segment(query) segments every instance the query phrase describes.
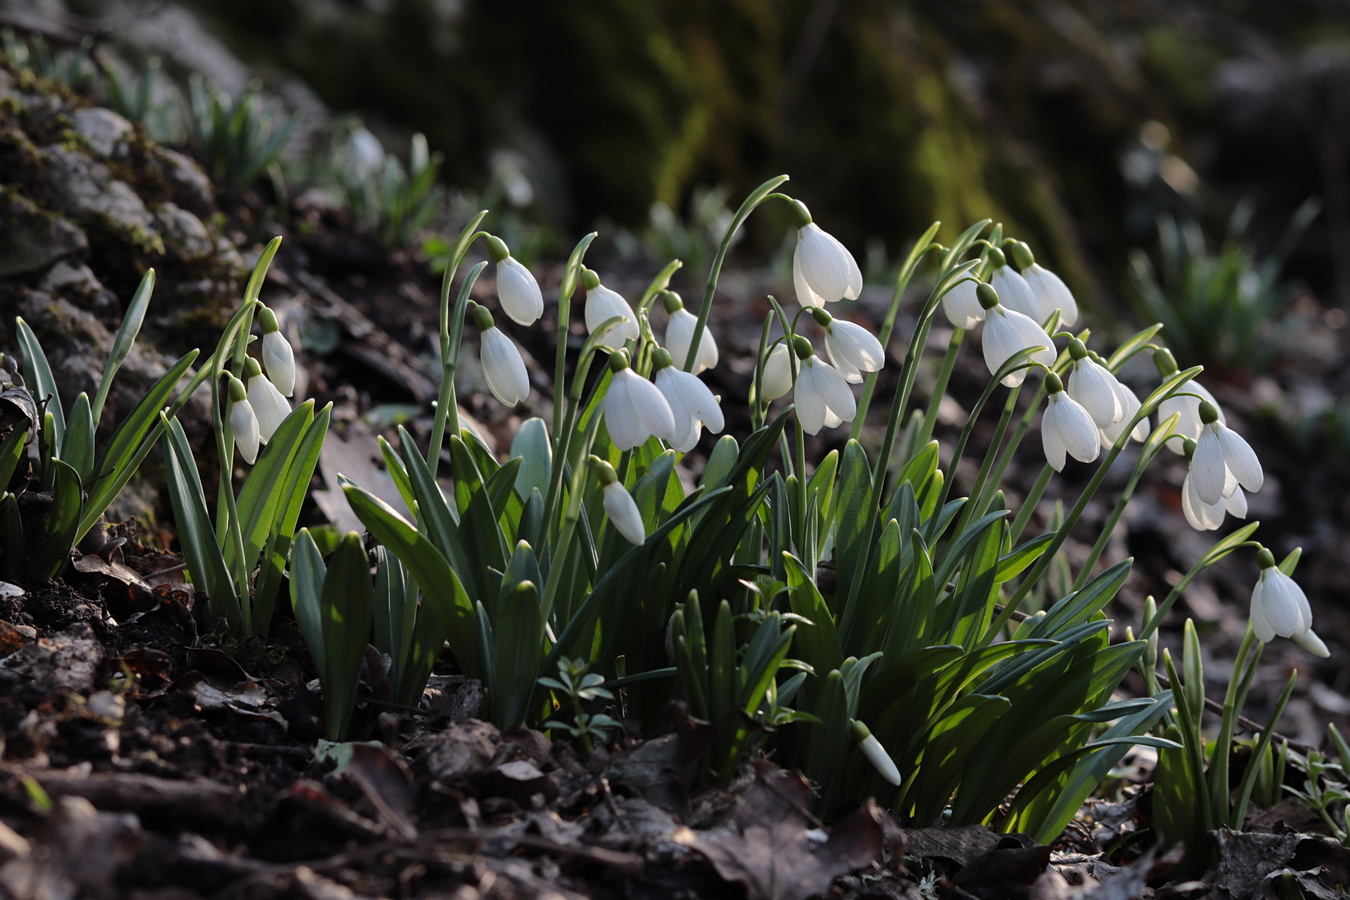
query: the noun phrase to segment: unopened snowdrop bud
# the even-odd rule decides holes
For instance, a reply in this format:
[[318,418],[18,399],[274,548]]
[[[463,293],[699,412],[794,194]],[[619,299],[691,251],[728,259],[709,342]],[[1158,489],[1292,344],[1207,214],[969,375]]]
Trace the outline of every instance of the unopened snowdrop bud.
[[894,761],[864,723],[850,719],[850,730],[855,741],[866,758],[886,781],[895,786],[901,785],[901,775]]
[[823,309],[812,309],[812,315],[825,332],[825,344],[830,361],[849,383],[861,383],[864,379],[863,372],[879,371],[884,364],[884,351],[878,339],[860,325],[833,317]]
[[1327,647],[1312,630],[1312,613],[1306,595],[1294,580],[1279,569],[1272,553],[1263,547],[1257,555],[1262,570],[1253,591],[1251,605],[1251,624],[1256,637],[1263,642],[1269,642],[1277,636],[1294,639],[1311,652],[1322,657],[1328,656]]
[[541,289],[529,269],[513,258],[506,244],[498,237],[488,235],[487,240],[489,254],[496,266],[497,290],[502,309],[514,321],[527,327],[539,319],[543,311],[543,299]]
[[1119,396],[1115,390],[1116,378],[1111,372],[1090,357],[1082,340],[1075,338],[1070,341],[1068,351],[1073,364],[1068,378],[1067,393],[1087,410],[1099,428],[1103,429],[1121,420],[1124,411]]
[[795,336],[792,347],[799,359],[799,370],[794,392],[794,403],[799,423],[806,432],[814,435],[824,427],[834,427],[852,420],[856,414],[856,401],[844,377],[834,368],[817,357],[809,341],[800,336]]
[[594,456],[589,457],[602,487],[602,504],[609,521],[629,543],[640,546],[645,542],[646,534],[641,515],[631,495],[618,480],[615,471],[609,463]]
[[[679,295],[672,291],[665,291],[661,298],[669,317],[665,337],[665,345],[677,365],[683,366],[697,326],[697,317],[685,309]],[[719,359],[719,352],[711,330],[705,324],[693,370],[694,374],[716,366]]]
[[592,270],[583,268],[583,284],[586,289],[585,319],[588,333],[593,335],[607,320],[616,317],[623,317],[625,321],[602,332],[601,345],[613,350],[620,349],[625,340],[636,340],[640,334],[635,313],[620,294],[602,285],[597,274]]
[[1067,394],[1058,375],[1052,372],[1046,375],[1048,400],[1041,427],[1044,451],[1048,462],[1057,471],[1062,471],[1066,461],[1066,453],[1083,462],[1093,462],[1100,452],[1100,440],[1098,427],[1087,410]]
[[[995,374],[1014,355],[1030,347],[1041,348],[1030,355],[1030,362],[1040,364],[1048,368],[1053,365],[1057,356],[1053,343],[1042,327],[1026,315],[1004,307],[996,290],[989,284],[980,284],[977,288],[977,296],[982,307],[987,311],[982,338],[984,358],[991,374]],[[1018,368],[1001,381],[1005,386],[1016,387],[1025,380],[1027,368]]]
[[670,406],[662,392],[655,385],[631,370],[625,351],[619,351],[610,356],[611,380],[605,399],[604,414],[611,441],[621,451],[636,448],[654,435],[672,445],[685,434],[676,434],[676,422]]
[[944,294],[942,299],[943,311],[953,326],[957,328],[970,329],[984,319],[985,311],[979,301],[976,293],[979,282],[971,276],[961,280]]
[[253,464],[256,460],[261,442],[258,421],[254,412],[247,398],[247,391],[243,383],[233,374],[227,373],[228,383],[227,389],[230,402],[229,422],[239,454],[248,464]]
[[295,374],[295,365],[292,347],[280,331],[278,320],[271,309],[264,306],[259,313],[259,321],[263,335],[261,349],[262,360],[270,380],[283,395],[289,397],[294,394]]
[[788,343],[780,342],[773,346],[764,364],[761,387],[762,400],[772,401],[788,393],[792,388],[792,379]]
[[474,322],[480,333],[480,354],[484,376],[490,389],[499,402],[508,407],[513,407],[526,400],[530,391],[528,372],[520,351],[509,337],[496,327],[491,313],[481,305],[476,305],[473,310]]
[[1247,442],[1218,419],[1217,407],[1203,400],[1198,407],[1202,426],[1191,461],[1190,473],[1193,480],[1197,496],[1206,503],[1212,504],[1233,493],[1234,487],[1225,488],[1229,472],[1237,484],[1249,491],[1258,491],[1263,483],[1263,470],[1255,453]]
[[255,414],[258,425],[260,442],[266,444],[291,411],[290,403],[265,376],[258,361],[249,356],[245,364],[245,376],[247,380],[247,399]]
[[816,307],[842,299],[856,299],[860,294],[863,284],[862,274],[853,256],[838,240],[815,225],[806,206],[799,201],[793,200],[790,207],[794,223],[798,229],[798,238],[793,263],[794,286],[798,300],[803,306]]
[[1038,324],[1043,323],[1054,308],[1042,309],[1041,304],[1023,277],[1009,265],[1003,252],[997,248],[990,248],[987,255],[991,267],[990,284],[998,293],[1000,301],[1005,308],[1019,312],[1034,320]]
[[663,349],[657,349],[653,355],[654,383],[668,402],[675,420],[676,439],[670,442],[672,447],[679,452],[689,452],[697,443],[701,430],[705,425],[711,433],[720,433],[724,426],[724,418],[717,401],[711,390],[694,374],[683,371],[675,365],[670,353]]
[[1028,245],[1019,241],[1010,244],[1010,252],[1024,280],[1037,300],[1038,309],[1046,311],[1045,316],[1056,309],[1060,310],[1060,323],[1066,327],[1074,325],[1078,318],[1078,306],[1070,290],[1056,274],[1038,265]]

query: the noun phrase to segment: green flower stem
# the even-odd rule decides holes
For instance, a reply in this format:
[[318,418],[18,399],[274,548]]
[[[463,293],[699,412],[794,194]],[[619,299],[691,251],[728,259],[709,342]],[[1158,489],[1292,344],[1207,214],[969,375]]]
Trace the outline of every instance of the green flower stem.
[[[969,495],[970,499],[962,509],[955,530],[955,534],[961,534],[969,524],[978,515],[982,515],[988,502],[983,497],[987,483],[996,489],[1000,481],[989,481],[989,475],[1007,432],[1022,386],[1018,385],[1010,390],[988,449],[985,454]],[[953,475],[956,462],[960,458],[953,456]],[[1015,448],[1015,444],[1006,451],[1009,455]]]
[[[554,462],[550,475],[549,490],[545,505],[544,520],[551,536],[558,537],[554,518],[561,491],[565,470],[570,462],[574,470],[582,465],[592,445],[603,411],[597,408],[587,430],[588,437],[583,441],[579,455],[572,459],[573,440],[578,418],[582,410],[590,408],[603,381],[603,376],[593,386],[583,402],[582,395],[588,371],[599,345],[592,336],[583,346],[569,391],[563,423],[554,434],[555,443]],[[614,319],[602,324],[596,333],[603,336]]]
[[[571,301],[580,278],[580,272],[585,252],[596,236],[597,232],[591,232],[580,241],[573,250],[566,265],[559,291],[559,302],[555,356],[553,423],[553,436],[555,443],[563,438],[562,422],[565,414],[559,398],[569,395],[566,382],[566,352],[570,323]],[[573,377],[584,382],[584,375],[579,366]],[[555,446],[555,459],[560,456]]]
[[[954,446],[950,467],[954,476],[944,479],[935,508],[940,509],[946,504],[951,487],[955,479],[954,474],[957,464],[962,457],[973,430],[988,402],[997,388],[1002,385],[998,378],[991,378],[981,395],[971,410]],[[1020,387],[1012,391],[1014,401]]]
[[1046,463],[1036,481],[1029,491],[1010,528],[1011,541],[1015,546],[1029,521],[1054,474],[1053,467]]
[[[1106,520],[1071,589],[1075,592],[1081,590],[1090,578],[1096,563],[1104,551],[1138,484],[1144,473],[1165,444],[1159,443],[1150,451],[1146,446],[1134,468],[1130,478],[1122,491],[1111,513]],[[1128,432],[1122,435],[1121,440],[1128,441],[1130,437]]]
[[789,200],[785,195],[773,193],[777,187],[789,180],[787,175],[780,175],[766,181],[747,197],[734,216],[725,233],[711,266],[705,286],[704,295],[686,357],[681,367],[685,371],[692,373],[705,330],[721,269],[735,234],[753,210],[770,197]]
[[1264,645],[1256,640],[1252,625],[1248,622],[1230,676],[1224,700],[1219,732],[1216,738],[1214,755],[1211,761],[1209,776],[1209,789],[1213,823],[1239,829],[1242,823],[1232,821],[1232,809],[1230,804],[1229,751],[1235,734],[1238,717],[1244,706]]
[[[541,614],[546,621],[554,609],[563,572],[569,568],[567,564],[571,554],[578,549],[574,546],[574,534],[582,512],[582,501],[585,490],[585,480],[592,470],[584,455],[572,467],[570,491],[558,539],[551,546],[553,553],[553,561],[546,576],[542,602]],[[598,432],[601,416],[597,413],[587,423],[581,447],[587,454]],[[555,464],[558,469],[563,469],[561,459]]]
[[467,309],[467,300],[472,287],[486,265],[486,261],[477,264],[462,285],[452,314],[450,304],[451,284],[471,244],[480,237],[490,237],[487,232],[475,230],[488,212],[484,210],[479,212],[461,232],[452,248],[441,288],[439,311],[439,329],[442,375],[427,455],[428,464],[434,476],[439,466],[440,454],[447,426],[453,436],[460,433],[456,395],[453,382],[462,343],[463,324]]
[[938,417],[938,413],[941,402],[945,398],[946,392],[959,350],[963,342],[966,329],[954,329],[936,379],[928,405],[913,446],[924,446],[929,442]]
[[1221,541],[1186,573],[1157,608],[1154,614],[1143,623],[1139,639],[1147,640],[1160,625],[1167,613],[1202,570],[1216,563],[1232,552],[1240,547],[1249,547],[1260,548],[1260,543],[1244,540],[1259,527],[1259,520],[1246,525]]
[[751,389],[750,401],[752,433],[763,427],[770,402],[761,400],[762,385],[764,366],[773,345],[778,342],[770,342],[771,326],[776,314],[772,313],[766,317],[762,330]]

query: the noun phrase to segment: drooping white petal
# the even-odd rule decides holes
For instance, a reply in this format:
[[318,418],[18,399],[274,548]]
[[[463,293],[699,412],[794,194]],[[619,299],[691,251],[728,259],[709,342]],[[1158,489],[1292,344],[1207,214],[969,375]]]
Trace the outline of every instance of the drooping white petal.
[[1313,631],[1310,629],[1302,633],[1294,635],[1291,639],[1310,653],[1321,658],[1328,658],[1330,654],[1325,642]]
[[1225,508],[1224,503],[1207,504],[1196,495],[1192,475],[1188,472],[1183,481],[1182,490],[1182,507],[1184,516],[1190,526],[1200,531],[1215,530],[1222,525]]
[[260,441],[265,445],[291,411],[290,403],[262,373],[248,379],[247,394],[249,404],[252,408],[258,423]]
[[588,333],[593,334],[606,321],[617,316],[622,316],[627,321],[602,333],[601,345],[613,349],[619,349],[625,340],[635,340],[640,336],[635,314],[621,295],[603,285],[599,285],[586,293],[585,317]]
[[620,450],[633,449],[654,436],[671,443],[684,435],[678,432],[672,411],[662,392],[657,387],[628,368],[614,372],[605,400],[605,420],[613,445]]
[[799,252],[794,254],[793,265],[793,271],[794,289],[799,303],[804,307],[824,308],[825,303],[824,298],[817,294],[806,279],[801,267],[801,256]]
[[955,328],[970,329],[984,319],[985,311],[979,302],[976,291],[978,282],[969,278],[959,282],[944,294],[942,302],[944,313]]
[[[665,335],[665,347],[670,353],[676,365],[682,368],[687,355],[697,323],[697,317],[683,307],[670,314]],[[700,340],[699,349],[693,370],[695,374],[708,369],[715,367],[719,359],[719,352],[711,330],[706,325]]]
[[1263,642],[1270,642],[1277,636],[1274,628],[1267,618],[1264,594],[1264,579],[1260,579],[1253,590],[1250,613],[1249,617],[1255,636]]
[[[1034,346],[1044,348],[1032,354],[1029,360],[1040,362],[1045,365],[1053,365],[1056,356],[1052,341],[1038,325],[1025,315],[999,305],[988,311],[986,315],[982,339],[984,357],[991,374],[996,374],[998,370],[1009,358],[1028,347]],[[1026,367],[1016,370],[1003,379],[1002,383],[1010,388],[1021,384],[1027,373]]]
[[[816,299],[826,303],[844,299],[856,299],[862,288],[861,272],[851,253],[835,238],[811,222],[799,229],[797,246],[794,256],[794,283],[798,290],[798,300],[805,306],[817,306]],[[802,285],[807,288],[807,296],[803,296]]]
[[1111,372],[1090,357],[1074,361],[1065,388],[1070,397],[1083,406],[1101,429],[1120,421],[1124,411],[1119,394],[1115,390],[1116,378]]
[[1032,319],[1038,324],[1043,323],[1053,308],[1045,308],[1043,316],[1041,304],[1021,274],[1010,266],[1005,265],[995,269],[989,282],[998,294],[1000,304],[1008,309],[1020,312]]
[[529,381],[527,368],[519,350],[511,339],[498,328],[494,327],[482,332],[480,350],[484,375],[490,389],[499,402],[508,407],[514,407],[525,400],[529,393]]
[[1055,471],[1062,471],[1066,462],[1066,447],[1057,429],[1052,427],[1048,420],[1049,410],[1047,409],[1042,425],[1041,431],[1044,453],[1048,462]]
[[1050,394],[1042,422],[1043,443],[1046,449],[1047,461],[1058,471],[1063,469],[1065,452],[1082,462],[1093,462],[1100,452],[1099,429],[1086,410],[1063,391]]
[[1200,435],[1191,459],[1190,472],[1198,497],[1207,504],[1213,504],[1222,500],[1226,469],[1224,453],[1215,428],[1212,424],[1204,428]]
[[254,411],[247,400],[232,402],[230,406],[230,426],[234,436],[235,445],[240,455],[247,463],[252,464],[256,461],[261,441],[258,422]]
[[785,341],[774,346],[764,364],[761,389],[763,400],[770,401],[785,395],[792,389],[792,382],[789,353],[789,347]]
[[856,402],[847,382],[838,371],[814,355],[800,361],[800,369],[794,397],[798,418],[804,430],[814,435],[827,425],[832,427],[847,421],[851,421],[856,414]]
[[1047,311],[1060,310],[1060,323],[1067,328],[1076,323],[1079,313],[1077,303],[1070,290],[1056,274],[1042,267],[1038,263],[1034,263],[1021,273],[1025,281],[1038,300],[1038,307]]
[[511,319],[522,325],[530,325],[539,319],[543,311],[543,299],[541,290],[530,270],[509,255],[497,264],[496,272],[498,294],[502,308]]
[[1290,637],[1308,630],[1312,624],[1309,604],[1302,590],[1295,581],[1276,567],[1263,568],[1257,584],[1253,591],[1253,609],[1260,605],[1267,622],[1277,636]]
[[1216,433],[1225,463],[1240,485],[1248,491],[1259,491],[1264,481],[1263,471],[1258,458],[1251,446],[1242,437],[1222,423],[1217,423]]
[[610,522],[622,536],[634,545],[643,545],[646,537],[645,528],[639,511],[633,498],[620,482],[615,481],[605,485],[602,491],[604,510]]
[[1225,511],[1229,514],[1240,519],[1246,519],[1248,511],[1248,505],[1245,493],[1241,488],[1237,488],[1229,497],[1224,498],[1223,504]]
[[[1102,429],[1102,442],[1104,449],[1114,445],[1128,424],[1138,412],[1142,404],[1134,393],[1117,379],[1113,379],[1113,387],[1122,407],[1122,416],[1120,420]],[[1151,432],[1151,426],[1146,416],[1135,427],[1131,433],[1131,439],[1140,442],[1146,440]]]
[[294,355],[292,347],[280,331],[263,334],[261,350],[262,362],[270,381],[283,395],[290,397],[294,394],[295,371]]
[[674,366],[668,366],[659,370],[655,377],[655,384],[669,403],[675,422],[676,439],[671,441],[672,447],[681,452],[688,452],[697,442],[701,425],[706,424],[710,432],[719,433],[724,426],[724,418],[716,399],[709,388],[693,374],[679,370]]
[[825,340],[826,350],[831,362],[849,383],[862,383],[864,372],[879,371],[884,364],[884,351],[878,339],[861,325],[835,318],[826,329]]

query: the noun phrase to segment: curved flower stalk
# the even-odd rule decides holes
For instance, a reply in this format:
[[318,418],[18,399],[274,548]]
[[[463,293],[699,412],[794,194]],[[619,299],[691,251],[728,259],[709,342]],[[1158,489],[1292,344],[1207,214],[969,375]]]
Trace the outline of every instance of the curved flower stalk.
[[1075,338],[1070,341],[1068,349],[1072,366],[1067,381],[1067,394],[1089,412],[1098,428],[1104,429],[1122,420],[1124,408],[1117,390],[1118,382],[1113,373],[1090,357],[1082,340]]
[[1227,480],[1230,472],[1236,484],[1252,492],[1259,491],[1263,483],[1263,472],[1258,458],[1248,443],[1238,434],[1219,421],[1216,407],[1206,401],[1200,404],[1200,415],[1203,426],[1192,457],[1190,470],[1197,496],[1206,503],[1212,504],[1232,494],[1235,485]]
[[530,391],[528,372],[520,352],[512,340],[495,326],[493,318],[488,310],[480,305],[475,305],[473,312],[475,325],[480,331],[480,352],[484,376],[493,395],[505,406],[513,407],[526,400]]
[[611,354],[610,363],[612,378],[604,403],[604,419],[613,445],[621,451],[632,450],[654,436],[672,445],[686,435],[677,433],[676,421],[669,403],[660,389],[631,369],[624,351]]
[[[1053,342],[1041,326],[1026,315],[1003,306],[999,295],[991,285],[980,284],[977,288],[980,304],[987,311],[982,339],[984,359],[993,376],[1009,359],[1028,348],[1040,348],[1031,354],[1030,362],[1049,368],[1054,365],[1057,356]],[[1017,387],[1025,380],[1028,368],[1020,368],[1005,377],[1002,382],[1006,387]]]
[[[1185,452],[1184,439],[1198,440],[1203,426],[1200,416],[1200,403],[1205,402],[1212,404],[1218,413],[1218,421],[1226,425],[1226,418],[1221,407],[1210,391],[1194,379],[1186,384],[1182,393],[1165,399],[1159,406],[1157,412],[1159,422],[1165,421],[1175,413],[1179,418],[1173,429],[1173,436],[1168,439],[1166,446],[1179,455]],[[1178,367],[1171,352],[1163,347],[1154,352],[1155,367],[1164,380],[1177,373]]]
[[1038,324],[1044,323],[1054,308],[1047,306],[1034,294],[1024,278],[1009,264],[1003,252],[994,246],[988,250],[987,256],[990,266],[989,283],[999,295],[1000,301],[1005,308],[1022,313]]
[[1010,251],[1023,279],[1036,299],[1038,310],[1046,313],[1037,320],[1042,321],[1057,308],[1060,312],[1060,324],[1069,328],[1077,322],[1079,314],[1078,306],[1072,293],[1059,276],[1036,263],[1029,246],[1023,242],[1017,241],[1010,244]]
[[1044,452],[1049,463],[1056,471],[1062,471],[1066,461],[1066,453],[1079,461],[1091,462],[1097,459],[1101,448],[1099,429],[1089,412],[1066,392],[1059,376],[1051,371],[1046,377],[1048,400],[1041,427]]
[[[665,335],[665,345],[673,359],[682,360],[686,358],[698,323],[698,318],[686,310],[679,295],[672,291],[665,291],[662,296],[662,301],[669,317]],[[710,329],[705,328],[701,337],[693,371],[695,375],[705,370],[714,368],[719,360],[719,351]]]
[[592,456],[591,460],[602,488],[602,504],[609,521],[629,543],[639,546],[646,541],[645,527],[640,513],[632,496],[617,479],[617,474],[609,463]]
[[230,428],[234,436],[235,446],[243,460],[251,465],[255,463],[261,442],[259,423],[255,413],[248,399],[245,385],[233,374],[227,373],[230,404],[229,420]]
[[489,254],[496,266],[497,290],[502,309],[514,321],[527,327],[539,319],[543,311],[543,299],[541,289],[529,269],[513,258],[506,244],[499,237],[488,235],[487,240]]
[[977,294],[977,287],[981,283],[972,276],[959,281],[944,294],[942,300],[943,312],[955,328],[970,329],[984,320],[985,310],[980,304]]
[[653,356],[654,383],[668,403],[674,418],[676,439],[670,442],[673,448],[682,453],[688,452],[697,444],[702,428],[706,426],[711,433],[720,433],[724,426],[723,414],[713,393],[696,375],[681,370],[674,365],[671,352],[658,348]]
[[612,350],[621,349],[625,340],[637,340],[640,333],[636,315],[627,302],[620,294],[602,285],[598,275],[592,270],[583,267],[582,279],[586,292],[585,320],[589,334],[593,335],[610,319],[621,316],[625,321],[620,325],[612,326],[602,331],[598,344]]
[[1330,655],[1326,645],[1312,629],[1312,613],[1306,595],[1296,582],[1278,567],[1272,553],[1263,547],[1257,556],[1262,570],[1253,590],[1251,604],[1251,624],[1256,637],[1263,642],[1268,642],[1278,636],[1292,639],[1313,654],[1324,658]]
[[295,365],[293,349],[285,337],[281,334],[278,321],[272,310],[262,305],[257,313],[262,332],[261,354],[269,379],[281,394],[287,397],[293,396],[295,384]]
[[863,373],[878,371],[884,366],[884,350],[879,340],[862,326],[832,316],[822,308],[812,308],[812,314],[818,324],[824,329],[826,350],[832,364],[848,383],[858,384],[864,381]]
[[247,379],[247,399],[257,419],[260,442],[265,445],[292,410],[286,398],[263,373],[258,361],[250,357],[245,361],[245,375]]
[[801,201],[793,200],[790,205],[793,218],[799,233],[793,263],[794,286],[798,300],[804,307],[823,307],[826,302],[857,298],[862,290],[863,282],[861,271],[852,255],[838,240],[815,225],[807,208]]

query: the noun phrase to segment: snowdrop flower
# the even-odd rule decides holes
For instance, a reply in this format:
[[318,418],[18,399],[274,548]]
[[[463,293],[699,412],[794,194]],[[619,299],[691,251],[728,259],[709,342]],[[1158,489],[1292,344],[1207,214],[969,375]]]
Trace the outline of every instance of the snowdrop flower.
[[864,380],[862,372],[879,371],[884,364],[884,351],[878,339],[860,325],[833,317],[823,309],[816,308],[811,311],[816,321],[825,331],[825,346],[831,362],[848,383],[860,383]]
[[985,311],[979,302],[977,294],[978,281],[971,276],[961,280],[944,294],[942,301],[943,310],[952,325],[957,328],[970,329],[984,319]]
[[247,463],[252,464],[256,461],[261,441],[258,420],[247,398],[247,392],[243,383],[234,374],[228,374],[228,391],[230,402],[229,422],[239,454]]
[[623,350],[610,355],[612,378],[604,401],[604,417],[613,445],[621,451],[633,449],[655,436],[673,445],[675,441],[687,435],[677,433],[675,417],[664,394],[648,380],[633,372]]
[[865,757],[885,780],[896,787],[901,784],[901,775],[894,761],[878,740],[863,723],[856,720],[850,720],[850,729],[853,737]]
[[520,352],[512,340],[496,327],[490,312],[479,304],[473,308],[474,321],[480,332],[480,354],[484,376],[492,393],[500,403],[508,407],[513,407],[526,400],[530,391],[528,372]]
[[1325,645],[1312,629],[1312,614],[1306,595],[1294,580],[1279,569],[1272,554],[1268,549],[1262,548],[1257,557],[1262,570],[1253,591],[1251,605],[1251,624],[1256,637],[1263,642],[1268,642],[1279,636],[1293,639],[1314,654],[1324,658],[1329,655]]
[[717,401],[711,390],[694,374],[681,370],[674,364],[670,352],[659,348],[654,354],[653,365],[655,370],[654,383],[669,404],[674,419],[676,439],[670,442],[672,448],[684,454],[696,445],[702,429],[705,425],[712,434],[720,433],[724,426],[724,418]]
[[363,125],[357,125],[349,132],[347,144],[347,155],[354,174],[364,177],[374,173],[384,162],[385,152],[382,144],[378,138]]
[[286,398],[265,376],[257,360],[248,357],[245,364],[245,376],[247,380],[247,400],[257,419],[260,443],[266,444],[291,411],[290,405]]
[[585,317],[588,333],[593,334],[609,319],[622,316],[625,321],[602,332],[603,339],[599,344],[611,350],[620,350],[625,340],[636,340],[640,334],[636,315],[622,296],[601,284],[598,275],[590,269],[583,269],[583,284],[587,290],[586,298]]
[[771,401],[787,394],[792,388],[792,375],[790,366],[789,349],[786,341],[781,341],[772,348],[764,365],[760,388],[762,401]]
[[[1179,416],[1178,421],[1173,428],[1173,436],[1168,438],[1167,447],[1177,454],[1184,453],[1184,439],[1189,438],[1196,441],[1200,436],[1202,427],[1199,410],[1201,402],[1210,402],[1218,412],[1218,421],[1226,425],[1226,418],[1214,395],[1193,379],[1181,387],[1181,393],[1168,398],[1161,402],[1157,410],[1159,423],[1164,422],[1174,414]],[[1154,352],[1154,364],[1163,380],[1169,378],[1179,370],[1172,353],[1165,349],[1160,349]]]
[[502,309],[516,323],[527,326],[538,320],[543,313],[543,301],[541,289],[529,269],[513,258],[507,246],[499,237],[487,236],[489,255],[496,264],[497,290]]
[[1118,382],[1113,373],[1090,357],[1082,340],[1075,338],[1069,342],[1069,354],[1072,361],[1067,387],[1068,395],[1085,408],[1099,428],[1104,429],[1121,420],[1124,411],[1120,396],[1115,389]]
[[1237,484],[1249,491],[1258,491],[1263,483],[1263,470],[1255,453],[1245,440],[1219,420],[1216,406],[1202,401],[1199,412],[1203,425],[1191,461],[1190,471],[1198,497],[1206,503],[1212,504],[1231,494],[1235,488],[1226,479],[1230,472]]
[[[1120,420],[1101,429],[1103,449],[1112,447],[1141,407],[1141,402],[1132,390],[1113,377],[1113,389],[1122,407],[1122,415]],[[1151,426],[1146,416],[1135,427],[1131,433],[1131,439],[1140,442],[1145,441],[1151,432]]]
[[1046,312],[1039,320],[1043,322],[1047,316],[1057,308],[1060,312],[1060,323],[1066,327],[1074,325],[1078,318],[1078,306],[1070,290],[1056,274],[1038,265],[1028,245],[1019,241],[1011,244],[1011,253],[1024,281],[1037,301],[1038,309]]
[[602,505],[610,522],[622,536],[632,544],[640,546],[645,542],[646,536],[643,520],[634,500],[631,495],[618,480],[615,471],[609,463],[592,456],[590,461],[596,470],[597,476],[602,486]]
[[793,263],[794,286],[798,300],[803,306],[823,307],[824,303],[858,298],[863,285],[862,274],[853,256],[838,240],[815,225],[806,206],[795,199],[791,204],[791,213],[799,233]]
[[[1042,365],[1048,368],[1054,364],[1057,356],[1053,342],[1040,325],[1024,314],[1003,306],[995,289],[988,284],[979,284],[977,290],[981,305],[986,311],[986,315],[982,339],[984,357],[991,374],[995,374],[1012,357],[1019,352],[1032,347],[1040,348],[1031,354],[1028,362]],[[1028,368],[1019,368],[1005,377],[1002,382],[1005,386],[1016,387],[1025,380]]]
[[[697,324],[697,317],[685,309],[679,295],[672,291],[666,291],[663,295],[663,304],[669,316],[665,337],[665,345],[678,366],[683,368]],[[711,331],[706,325],[699,343],[699,348],[692,373],[696,374],[716,366],[719,359],[719,351]]]
[[1085,408],[1069,396],[1057,374],[1051,372],[1046,375],[1048,402],[1042,420],[1041,428],[1044,451],[1048,462],[1057,471],[1062,471],[1066,461],[1066,453],[1083,462],[1092,462],[1098,457],[1100,450],[1100,434],[1096,423]]
[[[1225,515],[1230,514],[1241,519],[1246,518],[1248,508],[1245,494],[1230,472],[1226,472],[1226,482],[1223,490],[1225,495],[1217,502],[1207,503],[1197,495],[1192,475],[1189,470],[1182,483],[1182,509],[1187,522],[1197,530],[1216,530],[1222,525]],[[1194,453],[1196,442],[1186,438],[1185,452],[1189,455]]]
[[1003,252],[997,248],[989,248],[987,255],[991,269],[990,284],[998,294],[1001,302],[1007,309],[1022,313],[1038,324],[1044,323],[1055,308],[1045,306],[1033,292],[1023,277],[1014,268],[1009,265]]
[[824,427],[834,427],[852,420],[856,414],[856,401],[843,375],[834,368],[817,357],[809,341],[799,336],[793,338],[793,347],[799,359],[799,368],[794,391],[794,402],[798,421],[806,432],[814,435]]
[[295,365],[292,347],[280,331],[276,316],[270,308],[263,306],[259,313],[259,320],[263,334],[261,348],[262,361],[271,382],[285,397],[293,396],[295,383]]

